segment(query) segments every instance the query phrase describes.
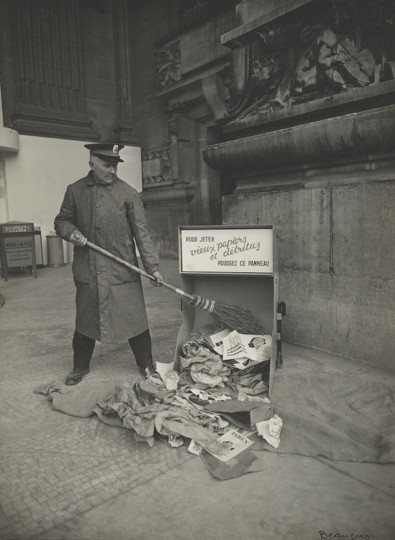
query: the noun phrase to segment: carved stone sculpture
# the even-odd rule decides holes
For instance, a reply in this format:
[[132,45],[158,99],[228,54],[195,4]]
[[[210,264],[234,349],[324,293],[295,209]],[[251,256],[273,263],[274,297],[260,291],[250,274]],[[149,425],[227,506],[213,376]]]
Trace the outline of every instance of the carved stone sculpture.
[[381,0],[375,9],[365,0],[359,3],[352,0],[335,0],[329,4],[318,0],[308,5],[298,18],[284,17],[269,22],[255,31],[255,39],[250,36],[245,57],[248,66],[244,73],[244,86],[240,78],[240,51],[234,51],[234,65],[230,67],[228,81],[229,92],[228,119],[235,123],[296,104],[370,85],[394,78],[395,40],[393,7]]
[[155,52],[156,59],[157,81],[157,85],[159,89],[163,89],[177,82],[181,79],[181,66],[180,43],[178,41],[160,49]]

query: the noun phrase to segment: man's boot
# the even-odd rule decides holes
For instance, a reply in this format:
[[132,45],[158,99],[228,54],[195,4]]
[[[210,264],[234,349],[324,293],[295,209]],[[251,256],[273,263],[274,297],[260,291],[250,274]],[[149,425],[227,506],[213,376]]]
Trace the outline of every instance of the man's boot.
[[150,334],[148,329],[140,335],[130,338],[128,340],[134,354],[135,358],[141,374],[147,378],[155,373],[155,369],[153,361],[152,352],[152,346]]
[[67,375],[65,383],[67,385],[74,385],[82,381],[83,376],[89,373],[89,367],[95,345],[95,340],[75,331],[73,338],[74,364],[73,370]]

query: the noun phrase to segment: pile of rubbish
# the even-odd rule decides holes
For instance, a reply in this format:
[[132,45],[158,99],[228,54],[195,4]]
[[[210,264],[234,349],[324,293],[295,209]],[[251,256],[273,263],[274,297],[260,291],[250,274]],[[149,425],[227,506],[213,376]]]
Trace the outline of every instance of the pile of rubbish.
[[97,382],[86,380],[77,388],[64,390],[56,382],[36,388],[35,392],[47,395],[54,409],[76,416],[85,417],[95,414],[104,423],[130,430],[135,440],[144,442],[153,447],[156,438],[167,442],[174,448],[188,444],[188,451],[201,457],[213,476],[222,479],[231,478],[243,473],[256,458],[252,453],[253,448],[265,449],[265,444],[278,449],[283,421],[275,413],[268,397],[268,387],[272,342],[271,335],[248,335],[229,330],[222,330],[215,333],[202,333],[198,338],[187,341],[181,347],[178,364],[159,364],[156,373],[147,379],[123,380],[119,382]]
[[169,363],[168,370],[157,373],[145,380],[117,385],[113,394],[98,402],[94,412],[100,416],[120,420],[124,428],[131,429],[136,440],[145,442],[152,446],[156,437],[166,441],[172,446],[178,447],[188,443],[188,450],[195,454],[210,453],[212,457],[226,463],[254,444],[258,436],[275,448],[279,447],[282,421],[275,413],[268,397],[268,380],[271,351],[271,335],[243,335],[229,329],[210,336],[201,335],[198,339],[185,342],[181,348],[178,370]]

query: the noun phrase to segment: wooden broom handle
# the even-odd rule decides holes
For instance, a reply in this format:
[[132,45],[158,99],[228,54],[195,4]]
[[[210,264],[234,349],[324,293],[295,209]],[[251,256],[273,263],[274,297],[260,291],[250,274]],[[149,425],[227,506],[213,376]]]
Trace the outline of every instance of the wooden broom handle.
[[[123,265],[147,278],[151,280],[151,281],[155,281],[155,278],[148,273],[136,266],[126,261],[102,248],[91,242],[87,240],[85,245],[86,245],[95,250],[117,262]],[[161,285],[186,298],[190,301],[194,299],[194,296],[168,283],[162,280]]]

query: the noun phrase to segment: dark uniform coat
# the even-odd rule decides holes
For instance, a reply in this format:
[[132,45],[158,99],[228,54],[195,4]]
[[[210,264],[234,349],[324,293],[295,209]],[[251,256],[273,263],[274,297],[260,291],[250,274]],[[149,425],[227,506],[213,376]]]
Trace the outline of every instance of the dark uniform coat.
[[[59,214],[55,217],[55,230],[63,239],[68,240],[72,232],[77,229],[92,242],[138,267],[136,244],[145,269],[150,274],[158,270],[159,264],[147,226],[144,208],[137,191],[125,182],[117,177],[111,185],[100,185],[96,183],[92,171],[87,176],[68,186]],[[77,290],[76,299],[76,330],[84,335],[104,343],[113,343],[123,341],[140,334],[148,328],[146,312],[140,275],[120,264],[86,246],[80,247],[74,246],[73,275]]]

